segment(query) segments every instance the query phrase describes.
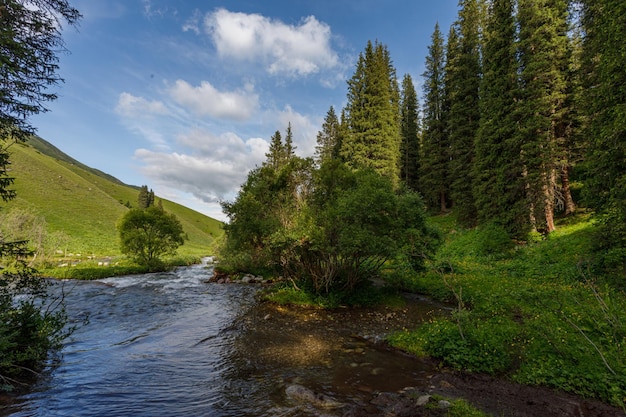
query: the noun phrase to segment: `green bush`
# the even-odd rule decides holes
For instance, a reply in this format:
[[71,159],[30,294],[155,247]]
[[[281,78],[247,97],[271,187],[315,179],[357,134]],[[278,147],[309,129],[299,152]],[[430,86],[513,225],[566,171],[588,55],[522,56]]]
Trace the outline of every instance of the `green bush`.
[[479,227],[476,237],[477,254],[483,256],[505,257],[513,250],[515,246],[513,241],[504,227],[492,223]]

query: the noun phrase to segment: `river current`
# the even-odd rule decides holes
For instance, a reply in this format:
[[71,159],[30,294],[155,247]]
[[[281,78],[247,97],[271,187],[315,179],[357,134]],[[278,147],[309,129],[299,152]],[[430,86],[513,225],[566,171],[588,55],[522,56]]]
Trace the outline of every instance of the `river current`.
[[[430,367],[415,360],[374,346],[357,334],[360,321],[392,319],[392,313],[381,313],[346,311],[331,315],[321,312],[302,311],[294,315],[287,309],[259,305],[255,298],[258,287],[251,285],[223,285],[206,283],[213,270],[205,265],[178,268],[175,272],[118,277],[95,281],[54,281],[52,291],[64,294],[69,316],[77,328],[34,388],[0,411],[0,416],[22,417],[77,416],[271,416],[320,415],[318,410],[304,408],[285,395],[285,388],[292,384],[302,384],[344,402],[357,401],[377,390],[395,390],[410,385],[426,385]],[[426,306],[419,314],[429,315],[433,306]]]

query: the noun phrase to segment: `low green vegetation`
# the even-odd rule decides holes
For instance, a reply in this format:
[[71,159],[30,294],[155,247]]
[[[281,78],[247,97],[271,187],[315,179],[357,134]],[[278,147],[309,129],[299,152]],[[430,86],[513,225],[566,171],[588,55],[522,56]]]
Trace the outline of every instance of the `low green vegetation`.
[[623,290],[609,284],[615,281],[593,272],[590,251],[594,230],[587,216],[582,215],[557,225],[557,230],[544,239],[512,247],[498,235],[507,233],[491,226],[472,230],[456,230],[453,216],[441,216],[430,219],[445,232],[445,242],[430,265],[427,272],[405,276],[404,280],[393,282],[408,290],[429,294],[454,306],[451,316],[436,318],[413,330],[397,333],[389,339],[393,345],[421,356],[427,355],[441,360],[446,365],[458,369],[504,376],[525,384],[550,386],[587,397],[595,397],[617,406],[624,406],[626,399],[626,298]]

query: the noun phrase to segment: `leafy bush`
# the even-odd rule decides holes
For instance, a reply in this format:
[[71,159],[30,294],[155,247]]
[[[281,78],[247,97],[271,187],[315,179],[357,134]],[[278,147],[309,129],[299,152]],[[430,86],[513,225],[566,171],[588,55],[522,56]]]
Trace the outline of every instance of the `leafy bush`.
[[8,243],[0,241],[0,254],[2,258],[0,273],[0,390],[10,390],[18,383],[17,379],[33,373],[41,369],[50,351],[57,349],[71,331],[65,328],[67,318],[61,300],[50,300],[47,291],[48,281],[37,278],[34,270],[30,269],[19,259],[28,254],[21,242]]
[[311,161],[293,157],[281,167],[266,165],[253,171],[234,202],[222,204],[230,221],[225,227],[225,242],[221,250],[221,255],[229,268],[238,267],[249,270],[273,270],[278,274],[296,281],[316,294],[334,294],[343,299],[342,293],[350,293],[377,274],[388,261],[400,259],[416,270],[422,268],[438,242],[438,235],[426,225],[423,204],[418,194],[407,191],[397,192],[390,181],[371,170],[353,170],[338,161],[331,161],[314,170]]
[[480,227],[476,236],[477,254],[483,256],[507,256],[514,247],[514,243],[505,228],[499,225],[492,223]]

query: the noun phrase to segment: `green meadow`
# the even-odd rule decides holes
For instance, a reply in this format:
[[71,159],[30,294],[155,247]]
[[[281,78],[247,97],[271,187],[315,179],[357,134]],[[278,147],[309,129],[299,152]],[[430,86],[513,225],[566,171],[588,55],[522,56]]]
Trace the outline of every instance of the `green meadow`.
[[[2,205],[1,210],[6,211],[20,209],[33,214],[39,218],[44,219],[48,236],[60,231],[66,238],[63,247],[57,247],[55,253],[70,262],[86,262],[87,258],[117,258],[121,256],[116,223],[130,207],[136,207],[140,187],[127,185],[109,175],[81,164],[47,142],[38,138],[33,138],[26,144],[16,143],[9,148],[11,163],[11,173],[15,180],[13,187],[18,197]],[[175,214],[182,223],[187,239],[184,245],[179,248],[178,253],[182,258],[196,258],[211,254],[216,240],[223,232],[219,221],[180,205],[158,197],[166,211]],[[58,259],[60,264],[64,259]]]

